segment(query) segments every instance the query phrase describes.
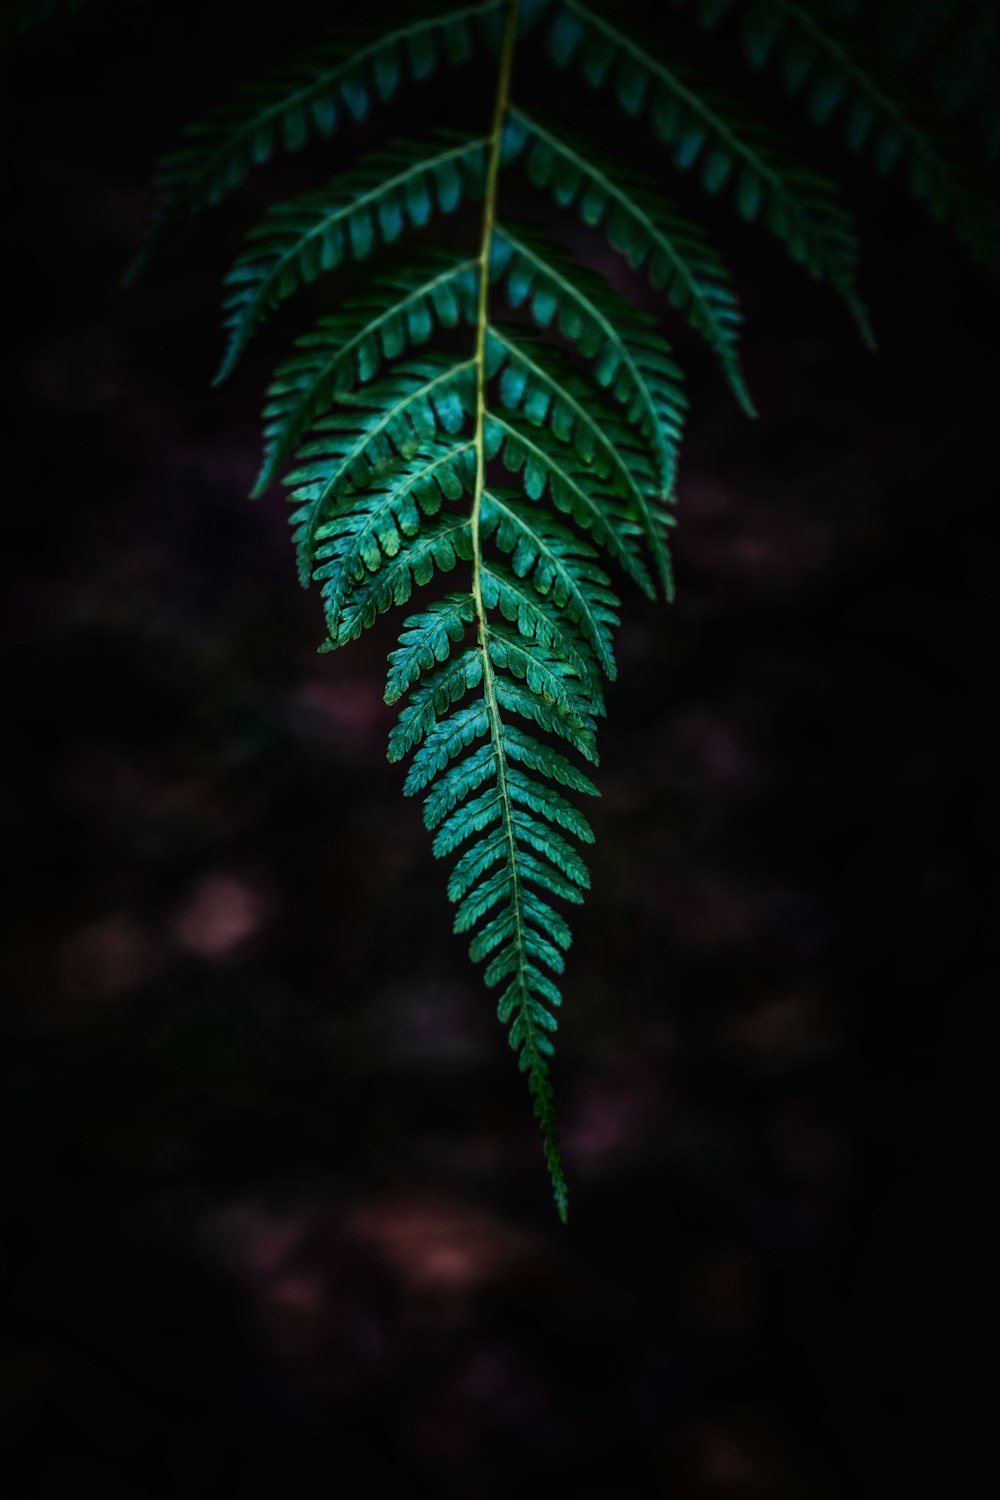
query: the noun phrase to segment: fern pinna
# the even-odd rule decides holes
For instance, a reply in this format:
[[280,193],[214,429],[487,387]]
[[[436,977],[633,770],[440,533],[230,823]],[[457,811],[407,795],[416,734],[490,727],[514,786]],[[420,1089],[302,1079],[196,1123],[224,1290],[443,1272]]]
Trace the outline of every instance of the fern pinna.
[[[701,229],[650,180],[553,121],[519,93],[516,59],[525,54],[614,99],[628,120],[646,120],[676,173],[696,173],[708,193],[728,195],[744,220],[760,220],[809,274],[828,282],[872,342],[856,279],[857,239],[835,183],[799,161],[788,141],[675,55],[665,58],[597,0],[483,0],[436,15],[418,14],[355,45],[327,42],[214,113],[164,165],[156,226],[138,264],[185,218],[217,202],[256,165],[370,116],[408,83],[431,79],[445,65],[476,64],[488,79],[493,105],[477,132],[442,131],[371,153],[323,187],[272,208],[252,232],[226,283],[226,346],[217,379],[227,376],[264,320],[304,284],[388,248],[434,238],[428,225],[476,203],[479,234],[460,251],[427,245],[372,279],[363,295],[337,298],[275,375],[265,411],[265,451],[256,494],[282,474],[289,489],[300,581],[321,584],[330,651],[426,587],[389,660],[386,702],[401,705],[388,757],[409,760],[404,792],[421,796],[435,854],[452,862],[448,893],[527,1077],[560,1216],[568,1210],[549,1069],[570,929],[564,911],[582,901],[590,883],[581,850],[594,837],[580,801],[593,796],[603,678],[614,678],[613,632],[620,608],[607,567],[648,594],[673,597],[669,536],[685,401],[679,368],[656,320],[640,313],[549,236],[506,217],[500,186],[512,170],[607,241],[707,343],[739,404],[754,412],[739,360],[740,309],[725,266]],[[898,0],[671,0],[679,21],[738,34],[753,67],[772,67],[818,126],[832,120],[850,148],[892,172],[989,267],[998,265],[997,208],[950,156],[896,76],[922,69],[924,99],[983,141],[986,164],[1000,155],[996,108],[998,30],[978,1]],[[14,25],[55,8],[59,0],[19,0]],[[948,56],[977,56],[962,88]]]

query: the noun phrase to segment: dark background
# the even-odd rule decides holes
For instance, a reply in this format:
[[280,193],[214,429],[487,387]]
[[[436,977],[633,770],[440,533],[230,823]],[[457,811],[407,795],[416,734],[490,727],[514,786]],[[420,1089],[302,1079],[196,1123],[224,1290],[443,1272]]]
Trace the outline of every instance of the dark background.
[[[591,900],[577,921],[555,1072],[572,1193],[569,1230],[555,1219],[523,1084],[452,918],[419,813],[386,760],[382,672],[398,617],[327,657],[318,596],[297,590],[282,498],[246,501],[257,466],[259,399],[274,362],[343,280],[293,302],[226,388],[213,391],[220,277],[255,209],[317,181],[394,128],[482,103],[482,87],[444,75],[369,126],[271,168],[179,240],[128,293],[118,280],[149,222],[152,165],[187,120],[308,36],[331,7],[299,0],[283,7],[100,5],[44,28],[5,54],[4,551],[11,564],[3,642],[6,1049],[8,1331],[1,1363],[14,1498],[351,1494],[493,1498],[547,1492],[686,1500],[785,1500],[917,1493],[954,1454],[942,1415],[955,1367],[935,1346],[962,1327],[954,1306],[970,1235],[954,1169],[979,1013],[987,756],[977,707],[987,687],[998,319],[996,290],[947,236],[815,130],[802,147],[843,176],[867,237],[863,281],[882,351],[868,356],[835,297],[794,271],[772,240],[704,202],[635,125],[619,144],[714,225],[746,299],[746,369],[763,417],[743,418],[710,360],[671,318],[694,403],[681,483],[677,605],[656,609],[628,592],[602,753]],[[712,56],[752,96],[772,100],[725,35]],[[651,307],[655,301],[592,240],[590,258]],[[605,134],[613,117],[585,97],[582,117]]]

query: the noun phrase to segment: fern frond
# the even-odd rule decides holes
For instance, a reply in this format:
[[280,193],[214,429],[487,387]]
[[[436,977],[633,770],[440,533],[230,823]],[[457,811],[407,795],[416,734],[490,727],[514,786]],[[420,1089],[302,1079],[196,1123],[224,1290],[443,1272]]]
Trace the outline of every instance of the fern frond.
[[561,67],[571,66],[595,89],[609,82],[616,101],[630,119],[647,112],[659,140],[672,147],[674,163],[683,171],[698,169],[702,184],[713,195],[730,186],[742,216],[750,221],[762,215],[769,228],[785,245],[792,257],[815,277],[828,280],[846,302],[869,345],[874,341],[856,284],[859,249],[855,232],[836,187],[829,179],[796,163],[779,136],[753,119],[719,92],[688,76],[672,61],[669,67],[581,0],[564,0],[548,32],[548,54]]
[[[856,284],[859,245],[835,183],[799,161],[783,136],[669,53],[658,58],[607,0],[477,0],[350,44],[327,43],[210,116],[164,164],[154,230],[136,265],[186,216],[218,202],[256,166],[370,116],[404,86],[477,56],[492,70],[492,120],[374,151],[323,187],[271,208],[250,233],[226,281],[224,379],[266,318],[308,282],[394,246],[410,230],[479,202],[477,246],[451,251],[430,243],[421,259],[380,273],[347,301],[336,297],[275,373],[265,406],[264,456],[254,494],[284,474],[301,582],[319,583],[331,651],[433,583],[434,597],[412,605],[388,664],[385,702],[398,705],[388,758],[408,761],[404,793],[422,796],[434,854],[454,861],[448,884],[456,931],[467,935],[528,1081],[560,1216],[568,1207],[549,1069],[570,929],[563,910],[579,906],[591,884],[582,851],[594,838],[578,800],[598,794],[591,776],[620,607],[607,566],[649,594],[674,592],[668,538],[686,404],[681,370],[659,324],[548,236],[502,218],[500,183],[511,166],[605,238],[705,340],[742,408],[754,412],[740,366],[741,310],[725,264],[702,232],[647,177],[510,102],[514,58],[536,34],[541,65],[591,89],[607,88],[628,121],[645,116],[679,172],[696,173],[710,195],[729,194],[743,219],[762,222],[808,273],[829,283],[868,329]],[[804,99],[814,124],[837,119],[852,150],[869,152],[882,172],[904,165],[910,190],[994,269],[1000,264],[1000,214],[923,122],[929,110],[983,125],[989,150],[1000,155],[1000,26],[983,0],[672,0],[711,27],[729,17],[757,69],[777,59],[787,91]],[[16,24],[77,0],[15,0],[5,25]],[[913,109],[892,71],[918,79],[925,99]]]
[[481,523],[484,537],[494,537],[498,546],[511,557],[512,574],[495,564],[483,568],[485,603],[516,625],[523,636],[537,639],[544,648],[557,651],[587,684],[595,706],[600,704],[600,683],[594,660],[612,681],[616,675],[611,633],[619,623],[617,599],[611,590],[609,578],[594,561],[599,554],[561,522],[537,509],[518,505],[511,494],[494,490],[484,494]]
[[424,264],[375,281],[371,293],[343,304],[335,315],[321,319],[315,331],[298,339],[296,345],[302,352],[278,368],[265,409],[265,458],[252,494],[258,496],[275,477],[318,414],[354,386],[368,382],[380,372],[383,364],[409,349],[426,343],[436,329],[474,321],[477,301],[476,261],[467,258],[456,260],[436,257]]
[[499,454],[507,471],[522,476],[526,494],[536,501],[548,493],[557,509],[586,529],[616,557],[626,571],[651,598],[655,593],[637,547],[638,528],[611,491],[598,484],[596,475],[577,464],[544,428],[530,432],[505,417],[489,413],[486,418],[484,438],[486,457],[493,458]]
[[[348,491],[368,486],[391,473],[388,488],[393,496],[399,484],[408,498],[411,485],[422,486],[425,479],[443,493],[461,493],[464,486],[462,461],[465,445],[455,445],[439,465],[436,456],[425,457],[426,444],[439,435],[454,436],[460,432],[473,402],[474,368],[472,359],[458,362],[448,357],[425,355],[421,360],[397,368],[390,377],[366,389],[358,401],[316,421],[312,438],[298,453],[299,466],[285,478],[295,510],[291,516],[301,580],[308,583],[318,529]],[[407,465],[417,462],[415,474]]]
[[395,538],[377,552],[372,547],[363,552],[357,536],[363,532],[370,543],[373,534],[372,511],[380,502],[370,495],[355,508],[331,522],[317,553],[316,581],[321,582],[330,639],[319,649],[328,650],[354,639],[374,623],[376,616],[408,601],[415,586],[426,585],[437,571],[450,573],[459,559],[472,560],[470,521],[439,516],[409,537],[400,525],[398,550],[391,551]]
[[[615,497],[613,513],[619,513],[618,497],[624,497],[628,505],[623,515],[636,515],[647,538],[666,598],[673,598],[673,574],[664,534],[673,517],[654,513],[651,497],[655,492],[655,478],[644,453],[633,448],[631,430],[607,412],[602,403],[591,398],[587,386],[549,352],[540,347],[528,350],[512,333],[493,326],[487,337],[500,373],[500,401],[507,410],[522,411],[532,426],[542,429],[550,428],[559,440],[572,446],[580,463],[591,468],[602,486],[610,486],[610,494]],[[631,556],[623,557],[624,565],[648,592],[648,575],[630,569]]]
[[622,408],[623,419],[642,437],[653,461],[662,495],[672,496],[687,400],[682,387],[682,373],[652,321],[627,305],[604,280],[572,262],[554,245],[528,229],[503,226],[495,230],[492,251],[492,275],[501,282],[511,308],[527,307],[539,328],[555,327],[592,364],[594,379]]
[[475,618],[474,604],[470,595],[456,593],[430,605],[424,614],[411,617],[404,622],[399,648],[390,653],[385,702],[392,705],[425,673],[447,660],[453,643],[461,639]]
[[538,123],[519,108],[511,108],[504,134],[504,152],[507,162],[523,156],[528,176],[536,186],[550,188],[560,206],[573,207],[588,226],[604,225],[610,242],[636,270],[646,266],[653,288],[664,292],[713,349],[741,406],[752,416],[755,411],[740,368],[738,342],[741,317],[737,298],[721,260],[701,232],[655,191],[654,185],[638,174],[596,157],[593,151],[576,144]]
[[406,81],[429,81],[443,64],[461,65],[473,57],[481,40],[485,20],[500,13],[503,0],[484,0],[381,32],[360,45],[346,46],[341,36],[308,52],[269,81],[245,87],[235,100],[216,109],[205,121],[188,129],[188,144],[164,159],[158,179],[159,205],[149,239],[128,273],[134,277],[183,221],[204,208],[215,205],[243,182],[252,168],[268,163],[279,149],[296,152],[314,138],[329,139],[345,121],[364,121],[377,105],[388,103]]
[[[548,1063],[561,995],[552,975],[561,975],[572,934],[551,900],[578,903],[589,882],[584,864],[564,833],[584,842],[593,841],[590,826],[573,804],[550,786],[551,780],[591,796],[597,789],[560,754],[506,719],[515,712],[558,732],[593,759],[589,729],[573,675],[556,657],[528,651],[519,633],[479,618],[478,645],[449,655],[477,609],[453,595],[429,616],[416,616],[404,622],[405,656],[414,648],[439,664],[413,688],[390,743],[390,759],[416,750],[406,793],[426,792],[425,815],[439,857],[461,852],[448,887],[456,904],[455,930],[474,934],[469,949],[474,962],[486,962],[486,985],[501,989],[497,1011],[529,1082],[560,1216],[565,1220],[567,1204]],[[412,670],[397,659],[390,664],[389,701]],[[524,690],[517,678],[536,673],[534,689]],[[423,645],[429,632],[437,649]]]
[[[752,0],[742,21],[747,56],[758,69],[777,58],[787,92],[799,97],[816,125],[839,120],[842,136],[853,151],[866,153],[880,172],[887,173],[901,163],[909,190],[939,222],[945,223],[962,239],[973,256],[995,273],[1000,270],[1000,215],[990,190],[972,183],[941,148],[934,132],[922,123],[919,110],[907,106],[900,81],[888,82],[863,62],[863,41],[838,27],[836,15],[823,15],[824,7],[792,0]],[[715,8],[701,0],[698,7],[703,19]]]
[[218,384],[228,376],[259,323],[302,284],[335,269],[347,259],[364,260],[379,246],[395,243],[406,227],[423,228],[435,212],[452,213],[469,197],[481,193],[486,143],[485,138],[455,139],[451,134],[439,136],[431,152],[426,143],[399,143],[394,149],[371,154],[356,171],[340,176],[326,188],[271,209],[266,220],[249,233],[247,247],[227,277],[224,322],[229,334],[227,349],[214,381]]

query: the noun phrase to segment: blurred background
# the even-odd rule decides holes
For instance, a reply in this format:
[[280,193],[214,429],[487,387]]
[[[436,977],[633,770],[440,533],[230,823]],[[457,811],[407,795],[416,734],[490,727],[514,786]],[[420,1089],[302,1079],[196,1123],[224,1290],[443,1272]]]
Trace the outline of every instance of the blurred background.
[[[655,608],[628,591],[602,750],[591,900],[575,925],[555,1072],[572,1193],[569,1229],[556,1222],[525,1089],[445,898],[445,874],[385,752],[384,663],[399,617],[325,657],[319,596],[297,589],[282,497],[251,504],[262,392],[275,362],[344,283],[320,283],[261,336],[229,386],[208,386],[219,350],[219,280],[255,212],[320,180],[384,135],[482,104],[482,82],[445,74],[368,125],[272,167],[187,232],[126,292],[119,281],[150,220],[152,166],[190,118],[312,36],[331,8],[306,0],[276,8],[107,3],[44,27],[3,55],[6,289],[1,350],[5,421],[2,817],[8,879],[4,916],[7,1328],[0,1365],[13,1500],[336,1494],[496,1499],[557,1491],[627,1500],[804,1500],[918,1493],[938,1450],[949,1367],[933,1350],[950,1328],[967,1231],[952,1168],[978,1000],[987,755],[978,706],[987,680],[988,519],[995,495],[997,293],[955,244],[815,130],[805,150],[844,178],[867,238],[863,282],[882,352],[866,354],[836,297],[797,274],[769,238],[708,205],[640,131],[584,97],[581,114],[715,226],[746,300],[746,370],[762,417],[743,418],[710,360],[671,318],[666,326],[689,370],[692,411],[680,491],[676,606]],[[772,98],[723,39],[709,55],[750,96]],[[592,240],[589,258],[648,306],[656,302]]]

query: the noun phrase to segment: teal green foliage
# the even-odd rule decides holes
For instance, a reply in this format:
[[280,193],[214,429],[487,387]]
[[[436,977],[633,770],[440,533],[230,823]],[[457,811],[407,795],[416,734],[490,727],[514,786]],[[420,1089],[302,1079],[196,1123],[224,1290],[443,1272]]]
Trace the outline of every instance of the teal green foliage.
[[[409,692],[390,742],[390,759],[413,754],[405,792],[425,794],[424,813],[437,856],[456,857],[448,893],[457,904],[455,931],[473,934],[469,956],[486,964],[485,983],[498,992],[497,1011],[528,1078],[560,1214],[565,1218],[568,1198],[558,1148],[549,1062],[561,994],[557,984],[572,937],[565,919],[552,902],[579,904],[590,881],[577,845],[593,841],[590,825],[564,789],[584,796],[597,794],[590,779],[539,733],[560,739],[589,761],[596,762],[595,719],[601,708],[598,670],[569,607],[569,595],[549,589],[527,553],[521,558],[522,575],[498,573],[483,598],[510,621],[480,622],[479,645],[464,645],[477,611],[472,597],[451,595],[426,613],[406,619],[400,649],[391,655],[387,701]],[[593,607],[601,614],[610,595],[602,574],[573,584],[584,598],[596,589]],[[521,592],[531,613],[522,618],[518,605],[500,602]],[[489,524],[500,528],[504,512],[498,505]],[[559,538],[547,527],[548,546]]]
[[616,678],[612,630],[619,624],[617,599],[611,591],[609,578],[594,560],[599,554],[570,527],[536,508],[519,505],[507,491],[491,491],[484,500],[482,525],[486,536],[494,536],[498,547],[510,558],[509,569],[493,565],[487,569],[484,585],[487,604],[517,626],[521,634],[548,649],[555,649],[589,686],[593,703],[600,704],[600,681],[593,669],[594,657],[609,680]]
[[603,278],[570,261],[557,244],[524,227],[503,225],[495,231],[491,264],[493,277],[501,282],[508,306],[517,311],[523,307],[540,330],[551,329],[572,343],[587,361],[600,392],[617,404],[619,417],[635,432],[634,445],[647,450],[663,495],[672,498],[687,402],[680,369],[653,319],[628,305]]
[[380,106],[391,101],[406,81],[430,82],[443,64],[465,64],[481,47],[485,29],[501,10],[502,0],[486,0],[482,4],[460,7],[440,15],[423,16],[372,38],[362,47],[347,45],[339,35],[317,45],[265,82],[245,87],[236,99],[219,107],[205,121],[190,128],[185,146],[165,159],[159,178],[160,201],[153,235],[132,269],[139,270],[156,248],[190,215],[215,204],[243,182],[251,170],[268,162],[280,150],[295,152],[315,138],[330,139],[347,123],[363,121]]
[[[555,483],[570,487],[568,507],[555,498],[558,508],[573,510],[578,521],[591,529],[649,596],[655,593],[636,545],[636,528],[629,515],[638,515],[666,596],[672,598],[672,572],[664,532],[674,518],[655,511],[656,476],[653,462],[624,422],[607,412],[586,381],[544,344],[527,348],[514,332],[495,326],[488,335],[487,347],[501,372],[498,392],[501,408],[523,414],[529,426],[538,429],[538,442],[544,446],[548,431],[572,451],[583,481],[574,483],[558,453],[554,462]],[[487,448],[495,432],[506,453],[513,445],[516,459],[507,467],[517,467],[517,432],[502,420],[487,426]],[[540,493],[544,492],[545,469],[552,459],[533,460],[520,448],[520,456],[526,461],[526,492],[533,497],[532,472],[539,468]],[[574,492],[581,495],[580,505],[573,507]]]
[[716,353],[739,401],[751,415],[754,409],[739,367],[738,344],[741,317],[738,301],[720,257],[695,225],[686,220],[649,180],[615,162],[603,158],[593,145],[578,142],[564,133],[543,125],[518,108],[511,108],[504,133],[503,154],[507,162],[523,157],[528,178],[536,186],[550,190],[559,207],[572,207],[589,227],[604,226],[610,243],[635,269],[646,268],[654,289],[665,292],[674,307],[685,312],[691,325],[702,333]]
[[[335,411],[316,420],[309,440],[298,450],[298,465],[286,478],[294,505],[292,521],[302,580],[306,584],[318,558],[316,544],[331,535],[323,526],[331,515],[353,515],[356,495],[378,500],[377,516],[366,517],[364,535],[377,536],[380,528],[395,527],[405,536],[420,514],[435,513],[442,497],[456,498],[466,490],[468,443],[457,442],[440,452],[428,448],[436,439],[459,436],[474,397],[474,368],[472,359],[458,361],[431,352],[397,368],[353,402],[342,401]],[[331,639],[337,640],[336,618],[328,615]],[[369,569],[378,570],[380,553],[370,555]]]
[[685,72],[683,65],[662,63],[643,44],[620,31],[608,18],[575,0],[567,0],[556,12],[548,37],[549,54],[559,66],[572,66],[593,89],[606,84],[628,117],[648,115],[656,136],[673,150],[673,161],[682,171],[697,170],[704,187],[712,194],[730,189],[741,214],[751,220],[763,215],[769,227],[814,277],[827,279],[844,297],[870,342],[867,319],[856,288],[858,247],[856,235],[833,182],[798,163],[782,138],[710,84]]
[[[623,3],[588,0],[485,0],[431,14],[412,7],[399,24],[352,45],[328,40],[213,113],[163,165],[154,231],[137,265],[184,219],[221,201],[252,169],[374,117],[409,84],[447,85],[445,68],[478,67],[492,108],[464,134],[440,131],[373,150],[310,192],[274,206],[252,227],[225,284],[226,347],[217,379],[227,377],[263,323],[309,282],[329,285],[325,310],[279,366],[266,397],[263,461],[254,494],[284,476],[301,583],[321,586],[328,651],[352,640],[393,607],[410,605],[389,664],[385,701],[398,707],[388,756],[408,762],[404,793],[421,796],[435,855],[452,862],[447,891],[527,1080],[560,1215],[568,1209],[550,1070],[570,934],[567,916],[591,887],[583,852],[594,836],[580,804],[593,797],[604,680],[614,679],[619,586],[674,597],[669,542],[686,405],[681,364],[664,331],[703,339],[743,409],[754,412],[740,357],[741,309],[729,270],[692,211],[674,203],[675,191],[701,202],[697,187],[776,237],[794,264],[838,293],[871,341],[858,283],[858,237],[836,183],[806,161],[810,126],[830,124],[853,153],[897,177],[987,265],[997,266],[997,207],[927,119],[942,115],[982,141],[986,160],[1000,156],[999,33],[993,8],[972,0],[671,0],[678,39],[710,27],[713,46],[731,46],[806,108],[793,141],[684,60],[681,46],[652,46]],[[617,143],[599,145],[536,109],[521,61],[532,61],[588,102],[595,91],[663,149],[655,179],[634,171]],[[554,220],[599,233],[658,296],[659,314],[642,312],[547,230],[508,219],[504,191],[516,172]],[[53,10],[60,0],[20,0],[7,29]],[[337,274],[350,264],[362,289],[341,297]]]
[[[989,156],[1000,154],[1000,108],[997,91],[998,30],[995,13],[987,4],[941,6],[908,0],[863,0],[846,4],[833,0],[756,0],[744,5],[721,4],[716,0],[692,0],[705,24],[714,25],[724,13],[732,12],[742,29],[746,57],[755,68],[772,67],[789,94],[799,99],[813,124],[834,126],[851,150],[862,153],[884,174],[897,169],[913,196],[963,240],[971,253],[993,273],[1000,271],[1000,209],[988,182],[967,169],[964,152],[944,145],[937,115],[954,113],[971,101],[978,101]],[[936,46],[941,47],[930,89],[889,64],[883,53],[888,50],[896,64],[921,60]],[[876,46],[869,21],[880,31],[881,46]],[[690,4],[691,0],[672,0],[675,5]]]
[[412,348],[427,343],[437,329],[474,321],[477,302],[476,260],[436,256],[418,268],[406,268],[392,276],[375,279],[370,294],[344,302],[334,315],[322,318],[314,331],[296,340],[300,353],[280,367],[268,394],[270,403],[265,407],[265,459],[254,492],[259,495],[284,465],[316,416],[359,385],[371,380],[387,363]]
[[428,150],[426,143],[401,143],[390,150],[371,154],[361,167],[336,179],[329,187],[272,208],[265,220],[249,232],[247,247],[227,277],[228,294],[224,303],[229,343],[215,382],[226,379],[259,323],[302,284],[338,268],[345,260],[363,261],[381,246],[393,244],[408,228],[423,228],[435,213],[453,214],[468,196],[479,196],[485,161],[485,140],[440,136]]

